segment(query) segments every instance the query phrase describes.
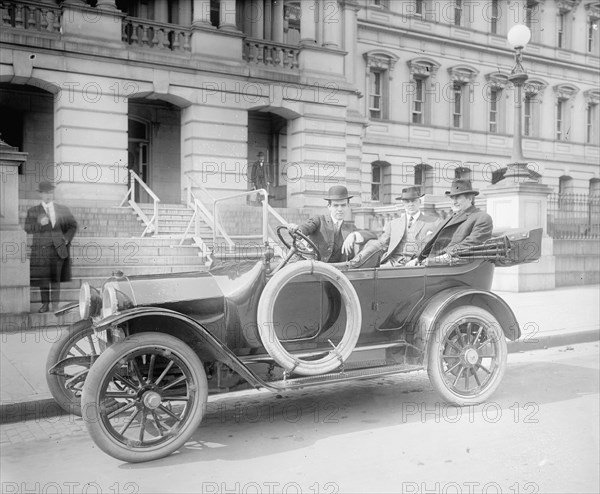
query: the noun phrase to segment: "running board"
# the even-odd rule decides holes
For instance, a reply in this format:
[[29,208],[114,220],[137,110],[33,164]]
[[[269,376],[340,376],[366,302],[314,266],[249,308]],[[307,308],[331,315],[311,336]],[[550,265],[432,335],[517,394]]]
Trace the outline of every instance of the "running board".
[[310,376],[286,379],[266,383],[268,388],[276,390],[281,390],[306,387],[320,385],[326,383],[334,383],[373,378],[416,371],[425,368],[421,365],[391,364],[380,361],[374,362],[356,362],[353,366],[361,365],[361,367],[353,369],[348,365],[341,371],[315,376]]
[[[375,350],[401,347],[409,345],[405,340],[393,342],[369,345],[354,348],[352,355],[356,354],[357,352]],[[275,363],[274,359],[269,354],[260,355],[238,356],[239,360],[245,364],[262,363]],[[295,353],[291,353],[294,357],[299,358],[313,357],[324,354],[328,354],[332,349],[322,348],[324,349],[316,349],[312,351],[308,351]]]

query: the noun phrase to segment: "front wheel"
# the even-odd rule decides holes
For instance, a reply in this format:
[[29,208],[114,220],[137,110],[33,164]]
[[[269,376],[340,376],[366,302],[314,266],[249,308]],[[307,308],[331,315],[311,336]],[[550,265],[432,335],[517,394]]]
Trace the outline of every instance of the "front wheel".
[[175,337],[159,333],[139,333],[111,346],[100,356],[90,371],[85,383],[82,398],[82,414],[89,432],[96,445],[109,455],[126,462],[143,462],[157,459],[167,456],[181,447],[191,436],[198,427],[203,417],[208,393],[207,379],[202,362],[190,347]]
[[428,355],[428,373],[430,381],[435,389],[445,400],[458,406],[473,405],[486,401],[497,389],[505,373],[507,354],[506,340],[501,327],[497,320],[487,311],[475,306],[462,306],[451,310],[441,318],[437,331],[431,334]]

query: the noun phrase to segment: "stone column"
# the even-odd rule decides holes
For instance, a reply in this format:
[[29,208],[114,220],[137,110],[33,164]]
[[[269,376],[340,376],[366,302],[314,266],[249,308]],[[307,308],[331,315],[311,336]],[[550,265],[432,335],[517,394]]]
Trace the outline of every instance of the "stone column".
[[194,0],[193,5],[193,26],[199,26],[206,27],[211,26],[210,17],[210,0]]
[[[547,199],[552,187],[532,181],[519,181],[506,178],[484,190],[487,201],[487,211],[493,218],[495,232],[499,232],[509,229],[517,229],[529,230],[542,227],[543,231],[540,259],[535,262],[508,267],[500,267],[495,270],[492,290],[517,292],[542,290],[555,288],[555,259],[553,253],[553,241],[547,234]],[[524,254],[534,254],[535,245],[524,245]]]
[[[67,79],[60,84],[63,89],[60,98],[56,98],[54,104],[54,143],[55,181],[60,184],[55,195],[58,202],[85,204],[92,206],[99,204],[119,204],[127,192],[128,130],[128,99],[115,91],[124,87],[123,81],[99,77],[89,77],[75,73],[70,73]],[[89,145],[93,143],[94,149],[93,153]]]
[[264,9],[263,0],[251,0],[251,8],[247,11],[246,15],[250,15],[251,27],[251,37],[257,39],[263,39],[264,35]]
[[357,53],[357,13],[360,7],[357,3],[346,1],[343,6],[343,17],[344,21],[343,40],[343,48],[348,54],[345,58],[345,78],[348,83],[353,83],[355,80],[355,57]]
[[154,5],[154,20],[164,23],[168,23],[168,0],[155,0]]
[[30,312],[30,267],[26,250],[27,240],[26,235],[19,225],[18,167],[27,160],[27,153],[20,152],[0,139],[0,234],[2,241],[2,253],[0,265],[0,322],[3,328],[20,325],[18,319],[4,318],[1,314],[16,314]]
[[183,1],[178,3],[178,23],[183,26],[190,26],[192,22],[192,3],[188,1]]
[[307,44],[312,45],[316,44],[316,39],[315,4],[315,0],[301,0],[301,27],[300,40],[301,44]]
[[330,48],[340,48],[342,29],[342,14],[337,0],[324,0],[323,9],[323,17],[324,33],[323,46]]
[[283,25],[284,17],[283,0],[273,0],[272,23],[272,33],[271,38],[274,42],[279,43],[283,43]]
[[220,0],[220,16],[219,29],[231,31],[237,31],[236,20],[236,4],[235,0]]
[[98,0],[97,4],[96,5],[97,8],[103,10],[113,11],[117,10],[117,8],[115,0]]
[[264,0],[264,40],[271,40],[272,26],[272,0]]

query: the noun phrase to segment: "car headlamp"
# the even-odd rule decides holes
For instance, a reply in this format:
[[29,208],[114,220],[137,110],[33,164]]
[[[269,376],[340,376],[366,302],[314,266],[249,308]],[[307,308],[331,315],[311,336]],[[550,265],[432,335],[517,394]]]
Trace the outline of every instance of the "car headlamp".
[[132,307],[133,305],[130,299],[126,295],[111,284],[106,284],[102,293],[102,317],[105,318],[110,316],[122,310]]
[[79,310],[81,319],[87,319],[99,315],[102,307],[102,298],[99,291],[91,286],[86,282],[84,282],[81,287],[79,293]]

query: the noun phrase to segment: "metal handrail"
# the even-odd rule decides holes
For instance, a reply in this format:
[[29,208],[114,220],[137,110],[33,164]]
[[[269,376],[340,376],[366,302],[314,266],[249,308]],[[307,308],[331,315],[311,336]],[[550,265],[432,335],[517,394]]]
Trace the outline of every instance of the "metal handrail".
[[[130,187],[120,205],[121,207],[126,203],[128,203],[144,223],[146,227],[141,235],[142,238],[148,233],[158,234],[159,230],[159,213],[158,204],[161,200],[157,196],[139,176],[139,175],[132,170],[128,170],[130,178]],[[153,200],[153,215],[151,219],[143,212],[136,201],[135,182],[139,183]]]

